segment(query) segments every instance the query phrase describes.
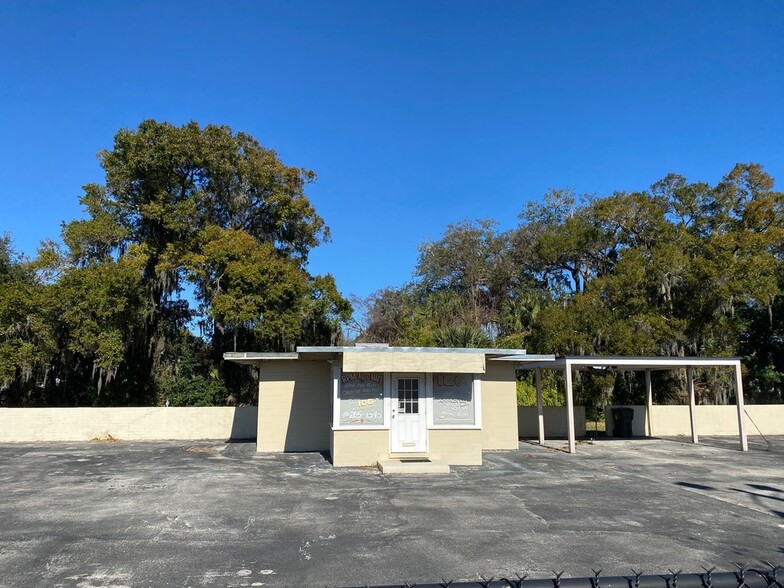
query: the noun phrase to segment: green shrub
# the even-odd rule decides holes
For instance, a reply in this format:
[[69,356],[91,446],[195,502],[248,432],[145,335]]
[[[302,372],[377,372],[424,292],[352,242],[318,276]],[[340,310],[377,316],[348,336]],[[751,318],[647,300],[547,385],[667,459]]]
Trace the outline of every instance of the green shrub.
[[[525,380],[521,381],[517,381],[517,406],[537,406],[536,388],[534,384],[528,381]],[[542,393],[544,406],[564,406],[564,402],[556,387],[543,385]]]
[[457,325],[436,331],[434,335],[436,345],[440,347],[465,348],[487,348],[492,347],[492,342],[489,336],[481,329],[472,327],[468,325]]
[[198,375],[188,378],[170,378],[159,382],[159,404],[165,404],[167,399],[171,406],[208,406],[225,405],[229,392],[221,380],[206,378]]

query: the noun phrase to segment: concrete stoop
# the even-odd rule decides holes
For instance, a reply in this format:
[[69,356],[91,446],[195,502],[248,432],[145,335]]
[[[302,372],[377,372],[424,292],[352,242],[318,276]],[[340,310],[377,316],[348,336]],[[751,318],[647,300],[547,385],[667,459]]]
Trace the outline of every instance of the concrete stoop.
[[437,460],[432,460],[425,458],[416,458],[414,459],[382,459],[378,460],[378,468],[382,473],[401,474],[450,474],[450,465]]

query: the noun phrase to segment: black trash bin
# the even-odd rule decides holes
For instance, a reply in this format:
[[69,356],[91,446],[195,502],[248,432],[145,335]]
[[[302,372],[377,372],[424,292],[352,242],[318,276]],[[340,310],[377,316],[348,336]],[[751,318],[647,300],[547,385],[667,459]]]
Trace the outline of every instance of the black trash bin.
[[623,407],[621,408],[612,408],[612,413],[614,425],[613,432],[614,437],[628,438],[633,436],[632,424],[634,416],[634,409]]

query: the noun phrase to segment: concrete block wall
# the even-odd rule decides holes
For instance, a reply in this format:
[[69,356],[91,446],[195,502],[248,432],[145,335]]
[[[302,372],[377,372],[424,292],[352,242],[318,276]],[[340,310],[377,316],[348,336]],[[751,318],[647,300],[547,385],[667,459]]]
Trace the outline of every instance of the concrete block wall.
[[432,429],[428,431],[429,437],[429,453],[431,458],[445,462],[451,465],[482,465],[482,432],[478,429],[447,430],[443,429]]
[[389,450],[389,429],[372,429],[370,430],[332,430],[329,448],[334,466],[338,467],[357,466],[372,466],[378,463],[379,458],[387,458]]
[[0,408],[0,442],[75,441],[85,441],[110,436],[122,440],[254,439],[256,435],[257,406],[242,407],[122,407],[100,408],[85,407],[75,408]]
[[[544,406],[543,411],[546,438],[564,438],[568,437],[567,407]],[[525,438],[538,438],[538,414],[537,407],[521,406],[517,408],[518,420],[518,436]],[[586,435],[586,412],[584,406],[574,406],[573,411],[575,427],[575,436],[581,437]]]
[[512,363],[488,362],[486,372],[482,377],[481,386],[482,418],[482,448],[486,450],[497,449],[516,449],[518,445],[517,405],[515,367]]
[[260,371],[259,394],[259,415],[257,441],[257,451],[262,452],[307,451],[327,451],[330,446],[330,433],[332,386],[331,365],[326,361],[296,361],[286,360],[265,362]]
[[[737,406],[733,405],[696,405],[695,410],[696,430],[698,435],[733,436],[738,434]],[[688,405],[653,405],[651,416],[651,436],[691,436],[689,409]],[[784,435],[784,405],[746,405],[744,415],[747,435]],[[638,436],[646,436],[646,406],[630,406],[634,411],[634,419],[632,423],[633,435]],[[612,436],[613,423],[611,407],[607,407],[605,416],[607,435]]]

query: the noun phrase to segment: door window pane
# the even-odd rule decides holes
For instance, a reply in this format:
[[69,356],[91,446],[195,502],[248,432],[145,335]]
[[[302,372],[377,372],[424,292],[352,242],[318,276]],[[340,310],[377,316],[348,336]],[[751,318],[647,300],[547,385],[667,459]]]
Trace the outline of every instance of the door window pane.
[[397,381],[398,407],[398,412],[404,414],[418,414],[419,388],[419,378],[399,378]]

